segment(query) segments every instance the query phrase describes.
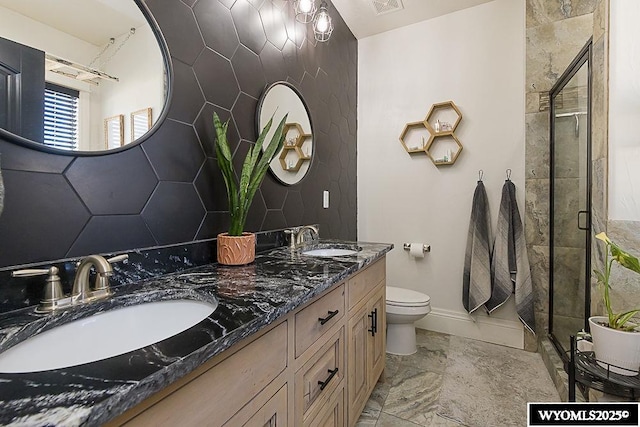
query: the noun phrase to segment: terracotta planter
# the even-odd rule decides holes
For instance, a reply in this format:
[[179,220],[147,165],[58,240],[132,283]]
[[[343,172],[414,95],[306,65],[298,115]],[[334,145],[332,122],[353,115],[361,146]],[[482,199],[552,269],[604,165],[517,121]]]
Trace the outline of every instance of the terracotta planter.
[[[611,371],[622,375],[633,376],[637,375],[640,367],[640,332],[629,332],[613,329],[603,325],[600,323],[608,323],[607,317],[603,316],[595,316],[589,318],[590,329],[593,342],[593,348],[596,359],[611,365],[616,365],[609,367]],[[606,365],[600,364],[606,368]]]
[[222,233],[217,235],[217,259],[218,263],[226,265],[243,265],[251,263],[255,260],[256,237],[254,233],[245,233],[241,236],[229,236],[228,233]]

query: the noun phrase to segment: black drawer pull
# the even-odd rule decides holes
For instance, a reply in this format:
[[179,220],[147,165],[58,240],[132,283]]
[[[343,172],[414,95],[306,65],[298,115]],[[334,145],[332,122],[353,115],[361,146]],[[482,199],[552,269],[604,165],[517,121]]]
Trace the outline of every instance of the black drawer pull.
[[335,375],[338,373],[338,369],[337,367],[333,370],[328,370],[328,371],[330,374],[327,379],[323,382],[324,381],[318,381],[318,383],[320,386],[320,390],[324,390],[324,389]]
[[371,320],[371,329],[367,329],[369,333],[370,331],[373,337],[377,332],[377,308],[376,308],[367,316],[372,319]]
[[328,313],[327,317],[323,318],[318,318],[318,321],[319,319],[321,325],[323,325],[328,322],[328,321],[339,313],[339,310],[334,310],[336,311],[328,311]]

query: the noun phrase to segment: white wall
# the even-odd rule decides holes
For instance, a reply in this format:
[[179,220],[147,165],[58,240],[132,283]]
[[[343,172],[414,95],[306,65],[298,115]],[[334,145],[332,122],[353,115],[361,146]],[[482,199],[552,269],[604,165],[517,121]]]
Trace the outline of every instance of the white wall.
[[[515,183],[521,215],[524,211],[524,116],[525,12],[524,1],[498,0],[482,5],[363,39],[359,41],[358,136],[358,240],[392,242],[396,247],[388,256],[388,284],[413,289],[431,295],[432,312],[417,326],[523,348],[523,329],[516,316],[513,299],[489,318],[481,312],[474,323],[464,310],[462,303],[462,275],[471,204],[479,169],[483,170],[494,229],[506,168],[512,169],[511,179]],[[432,104],[453,99],[464,116],[456,132],[464,148],[455,165],[437,167],[422,153],[408,155],[398,139],[406,123],[422,120]],[[422,260],[412,259],[402,247],[405,241],[430,244],[433,250]]]
[[[106,65],[104,72],[119,78],[119,82],[101,81],[102,98],[102,119],[120,114],[124,114],[124,138],[125,144],[131,142],[131,127],[130,114],[135,111],[150,107],[152,108],[152,121],[155,122],[164,104],[164,77],[165,73],[162,55],[155,37],[148,24],[136,29],[136,31]],[[120,35],[113,46],[118,47],[126,35]]]
[[638,117],[640,117],[640,28],[637,23],[640,12],[640,3],[636,0],[617,0],[610,3],[610,30],[609,119],[609,220],[640,221],[640,130],[638,126]]

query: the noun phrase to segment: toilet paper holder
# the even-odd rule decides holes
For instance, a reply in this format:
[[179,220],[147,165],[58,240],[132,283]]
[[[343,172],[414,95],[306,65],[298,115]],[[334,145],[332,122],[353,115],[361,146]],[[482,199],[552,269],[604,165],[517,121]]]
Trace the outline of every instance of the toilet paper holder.
[[[407,251],[409,251],[411,247],[411,244],[409,243],[404,243],[403,245],[403,249]],[[423,245],[423,252],[430,252],[431,248],[430,245]]]

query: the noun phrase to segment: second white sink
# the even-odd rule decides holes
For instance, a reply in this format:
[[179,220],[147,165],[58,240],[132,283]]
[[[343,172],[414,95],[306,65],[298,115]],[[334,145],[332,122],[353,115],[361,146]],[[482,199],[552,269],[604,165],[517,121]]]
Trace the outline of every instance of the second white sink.
[[337,248],[324,248],[320,249],[316,249],[302,252],[303,255],[311,256],[324,257],[344,256],[357,254],[356,250]]
[[20,373],[44,371],[74,366],[105,359],[142,348],[178,334],[199,323],[215,311],[218,303],[208,303],[192,300],[165,300],[116,309],[97,314],[62,325],[34,336],[0,354],[0,373]]

